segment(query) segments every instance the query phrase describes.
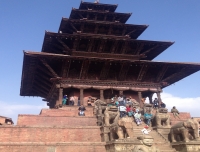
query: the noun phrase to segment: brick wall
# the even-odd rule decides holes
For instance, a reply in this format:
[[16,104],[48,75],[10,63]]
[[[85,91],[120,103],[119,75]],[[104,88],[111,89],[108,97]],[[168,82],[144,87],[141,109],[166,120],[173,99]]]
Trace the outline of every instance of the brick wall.
[[34,115],[19,115],[18,118],[17,125],[36,126],[96,126],[96,121],[98,120],[94,117],[83,117],[79,116],[77,117],[59,116],[52,116]]
[[11,143],[13,144],[7,143],[0,143],[0,152],[105,152],[105,143],[101,142],[103,143],[61,143],[63,144],[55,143],[47,143],[43,144],[39,143]]
[[89,141],[95,142],[99,142],[101,141],[100,136],[100,129],[98,126],[78,127],[30,127],[18,126],[8,127],[4,126],[6,127],[0,127],[0,143],[3,142],[91,142]]
[[170,117],[171,125],[173,125],[181,121],[184,121],[190,118],[191,118],[191,117],[190,113],[185,112],[181,112],[179,115],[180,119],[179,118],[175,118],[172,113],[168,113],[170,114]]
[[[42,109],[40,113],[40,115],[53,116],[78,116],[78,106],[72,106],[70,107],[65,107],[58,109]],[[93,113],[93,108],[95,107],[86,107],[85,115],[88,116],[94,116]]]

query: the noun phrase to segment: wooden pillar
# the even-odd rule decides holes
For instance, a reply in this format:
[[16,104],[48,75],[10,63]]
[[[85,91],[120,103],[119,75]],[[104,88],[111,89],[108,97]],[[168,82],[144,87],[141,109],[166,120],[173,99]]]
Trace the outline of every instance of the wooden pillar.
[[80,103],[82,106],[84,98],[83,92],[85,90],[81,88],[80,91]]
[[140,106],[142,109],[143,104],[142,106],[142,93],[140,92],[138,92],[138,97]]
[[161,98],[160,92],[155,93],[157,94],[157,96],[159,103],[159,108],[160,106],[162,101]]
[[123,95],[123,90],[120,90],[119,93],[119,95]]
[[104,90],[101,89],[100,92],[100,100],[104,101]]
[[154,93],[152,93],[148,96],[149,98],[149,103],[152,104],[153,104],[153,102],[152,98]]
[[59,88],[59,92],[58,103],[57,101],[56,105],[62,104],[63,94],[63,88]]

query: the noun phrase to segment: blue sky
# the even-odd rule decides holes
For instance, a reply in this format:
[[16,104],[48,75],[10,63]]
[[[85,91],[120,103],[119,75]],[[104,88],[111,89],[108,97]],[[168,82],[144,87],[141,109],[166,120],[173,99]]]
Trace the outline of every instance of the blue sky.
[[[19,96],[21,79],[23,56],[23,50],[41,51],[45,30],[55,32],[57,33],[60,23],[62,17],[69,17],[72,7],[78,8],[81,0],[61,0],[57,1],[53,0],[8,0],[1,0],[0,5],[0,69],[1,73],[0,80],[0,115],[12,117],[16,121],[17,116],[19,113],[24,114],[38,114],[41,108],[45,107],[45,103],[40,98],[32,97],[23,97]],[[153,60],[158,61],[191,62],[200,62],[200,10],[200,1],[195,1],[183,0],[179,1],[169,0],[164,1],[152,0],[100,0],[101,3],[119,4],[116,12],[133,13],[127,23],[132,24],[146,24],[150,26],[147,29],[138,39],[165,41],[175,41],[175,43],[163,53]],[[200,101],[200,72],[198,72],[174,84],[163,90],[163,99],[169,107],[173,104],[177,106],[182,111],[191,111],[192,116],[200,116],[200,108],[198,105]],[[90,2],[94,2],[94,0],[87,0]],[[167,96],[172,98],[164,98]]]

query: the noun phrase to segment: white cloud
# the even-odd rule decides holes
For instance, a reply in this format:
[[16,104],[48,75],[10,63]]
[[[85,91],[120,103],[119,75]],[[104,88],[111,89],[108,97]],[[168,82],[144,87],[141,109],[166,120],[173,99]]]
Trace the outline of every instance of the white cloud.
[[[177,106],[175,107],[181,112],[190,112],[191,116],[194,117],[200,117],[200,97],[194,98],[183,98],[174,96],[168,93],[161,93],[161,98],[162,100],[166,105],[169,111],[170,111],[173,106]],[[154,94],[153,99],[156,97],[156,94]]]
[[42,108],[49,108],[46,105],[46,103],[43,103],[39,105],[31,105],[25,104],[11,103],[0,101],[0,115],[2,116],[11,117],[14,122],[16,125],[18,114],[39,114]]
[[[163,102],[167,104],[166,105],[169,111],[170,111],[173,106],[176,106],[179,111],[182,112],[190,112],[191,116],[196,117],[200,117],[200,97],[194,98],[186,98],[176,97],[168,93],[162,93],[161,96]],[[15,103],[11,103],[0,101],[0,115],[12,118],[16,125],[18,114],[39,114],[42,108],[48,108],[46,105],[46,103],[42,103],[38,105],[32,105]],[[153,99],[156,97],[156,94],[154,94]]]

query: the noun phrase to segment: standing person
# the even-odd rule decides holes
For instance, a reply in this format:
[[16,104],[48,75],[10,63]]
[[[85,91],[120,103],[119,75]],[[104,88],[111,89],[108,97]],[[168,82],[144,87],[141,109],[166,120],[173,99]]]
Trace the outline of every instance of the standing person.
[[78,97],[78,102],[77,106],[80,106],[80,97]]
[[75,101],[74,96],[71,96],[70,98],[69,105],[74,105],[74,99]]
[[157,98],[155,98],[153,102],[153,108],[158,108],[159,104],[159,102]]
[[123,98],[121,94],[118,98],[118,100],[119,104],[123,104],[124,106]]
[[67,95],[64,95],[62,101],[62,105],[66,105],[67,99],[68,99]]
[[171,108],[171,113],[173,113],[175,120],[176,118],[177,116],[180,120],[179,114],[179,111],[177,110],[175,106],[173,106],[172,110]]
[[79,107],[78,111],[79,109],[79,115],[81,116],[85,116],[84,110],[85,112],[86,109],[83,105],[83,104]]
[[124,117],[126,114],[126,108],[123,103],[120,103],[118,109],[119,107],[120,117],[120,118]]

